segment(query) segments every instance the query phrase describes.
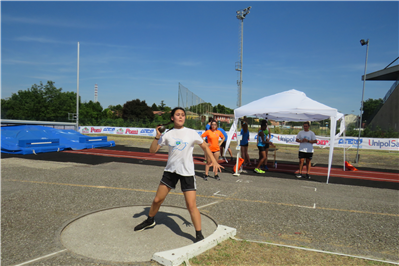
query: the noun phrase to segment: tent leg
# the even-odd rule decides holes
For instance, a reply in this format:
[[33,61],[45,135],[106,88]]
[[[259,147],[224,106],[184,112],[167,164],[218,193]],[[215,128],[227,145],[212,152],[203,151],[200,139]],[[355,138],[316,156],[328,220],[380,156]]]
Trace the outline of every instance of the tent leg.
[[236,164],[235,169],[238,171],[234,171],[236,172],[232,175],[236,176],[240,176],[240,174],[238,168],[239,159],[241,156],[241,152],[239,151],[238,150],[237,155]]

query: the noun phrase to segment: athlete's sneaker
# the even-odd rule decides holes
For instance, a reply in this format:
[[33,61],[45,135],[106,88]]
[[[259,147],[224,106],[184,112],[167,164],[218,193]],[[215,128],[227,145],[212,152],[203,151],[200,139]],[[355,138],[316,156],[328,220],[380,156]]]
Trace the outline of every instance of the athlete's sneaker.
[[306,179],[310,180],[311,178],[309,174],[306,174]]
[[299,174],[299,173],[295,175],[297,178],[302,178],[302,174]]
[[203,178],[205,181],[209,181],[208,180],[209,175],[204,175]]
[[220,181],[220,177],[217,175],[216,174],[214,178]]
[[264,170],[268,171],[269,169],[265,164],[264,169]]
[[204,237],[201,233],[201,235],[197,236],[195,240],[195,244],[196,243],[204,239]]
[[135,227],[134,230],[134,231],[138,231],[139,232],[145,230],[147,228],[148,228],[152,227],[156,225],[156,223],[154,219],[149,219],[149,218],[143,222]]
[[266,172],[260,169],[256,168],[255,167],[254,172],[260,174],[264,173]]

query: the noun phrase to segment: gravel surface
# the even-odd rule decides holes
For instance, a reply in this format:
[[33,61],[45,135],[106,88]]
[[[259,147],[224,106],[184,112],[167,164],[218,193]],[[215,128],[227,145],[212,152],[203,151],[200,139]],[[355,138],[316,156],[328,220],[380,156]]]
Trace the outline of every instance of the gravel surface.
[[[200,211],[212,217],[220,224],[236,228],[238,238],[299,246],[373,258],[399,262],[399,197],[397,189],[385,189],[352,185],[328,184],[316,181],[298,180],[289,175],[278,173],[266,176],[248,174],[237,177],[225,172],[220,174],[221,182],[210,178],[208,182],[197,177],[197,206],[206,206]],[[69,251],[60,243],[60,232],[66,223],[85,213],[118,206],[143,205],[150,205],[162,174],[164,163],[159,165],[151,165],[145,161],[108,161],[100,156],[91,156],[92,163],[81,163],[83,155],[72,154],[63,162],[57,161],[63,154],[54,152],[52,160],[39,160],[45,156],[40,154],[34,159],[25,159],[30,157],[18,156],[1,159],[2,193],[1,237],[2,253],[2,265],[13,265],[37,258],[42,258],[30,265],[114,265],[107,262],[87,258]],[[168,196],[164,204],[172,206],[184,207],[184,200],[182,195],[175,193]],[[148,148],[149,139],[142,140],[122,140],[117,143],[129,146]],[[158,265],[151,261],[128,265]],[[60,252],[47,258],[42,257],[55,252]],[[195,153],[201,154],[202,150],[195,149]],[[281,154],[278,158],[289,160]],[[200,168],[198,174],[204,173]]]

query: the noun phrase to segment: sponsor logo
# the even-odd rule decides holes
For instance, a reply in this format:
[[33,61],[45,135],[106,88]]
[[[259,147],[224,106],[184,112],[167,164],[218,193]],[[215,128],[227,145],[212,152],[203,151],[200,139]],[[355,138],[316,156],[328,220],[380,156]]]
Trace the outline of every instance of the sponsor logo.
[[94,133],[92,132],[97,133],[101,133],[102,131],[102,129],[101,128],[97,129],[93,127],[91,127],[90,133]]
[[103,128],[103,132],[111,132],[115,131],[115,128],[111,128],[107,127],[105,128]]
[[329,140],[317,140],[317,145],[327,145],[329,142]]
[[140,132],[140,134],[150,134],[154,132],[154,129],[142,129]]
[[[357,146],[358,142],[358,139],[354,139],[349,138],[345,139],[345,144],[349,144],[353,145],[356,144]],[[344,144],[344,140],[342,139],[340,139],[338,143],[339,144]],[[360,144],[362,144],[363,140],[361,138],[360,140]]]
[[89,128],[85,127],[82,129],[82,133],[89,133],[90,132]]
[[116,134],[124,134],[124,132],[122,128],[119,128],[116,132]]
[[369,145],[372,146],[376,146],[380,148],[388,148],[390,147],[395,148],[399,148],[399,143],[396,142],[396,140],[381,141],[381,140],[376,141],[374,140],[369,140]]
[[126,129],[125,134],[138,134],[138,130],[134,130]]
[[296,141],[296,137],[294,136],[295,137],[290,137],[278,136],[278,140],[283,142],[290,143],[295,143]]

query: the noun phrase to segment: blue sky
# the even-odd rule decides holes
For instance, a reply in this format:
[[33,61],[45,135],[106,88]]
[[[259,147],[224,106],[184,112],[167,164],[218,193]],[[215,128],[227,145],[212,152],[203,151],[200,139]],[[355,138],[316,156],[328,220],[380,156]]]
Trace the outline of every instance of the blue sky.
[[[291,89],[302,91],[310,98],[337,109],[341,112],[359,114],[363,84],[361,77],[364,73],[366,46],[360,46],[360,39],[370,40],[367,73],[381,70],[399,55],[398,23],[399,5],[397,1],[380,2],[360,1],[305,2],[235,1],[204,1],[196,2],[174,1],[143,1],[93,1],[39,2],[1,1],[1,97],[5,98],[20,90],[25,90],[33,85],[51,80],[65,91],[77,91],[77,43],[80,42],[80,77],[79,90],[83,101],[94,100],[94,85],[98,84],[98,100],[104,108],[135,99],[145,100],[148,105],[164,103],[172,108],[178,105],[178,86],[179,82],[202,99],[215,105],[219,103],[233,109],[237,107],[237,82],[240,73],[235,70],[235,62],[239,61],[239,21],[236,17],[236,11],[252,5],[251,11],[244,21],[243,78],[242,105],[260,98]],[[389,81],[366,81],[365,98],[383,98],[393,82]]]

